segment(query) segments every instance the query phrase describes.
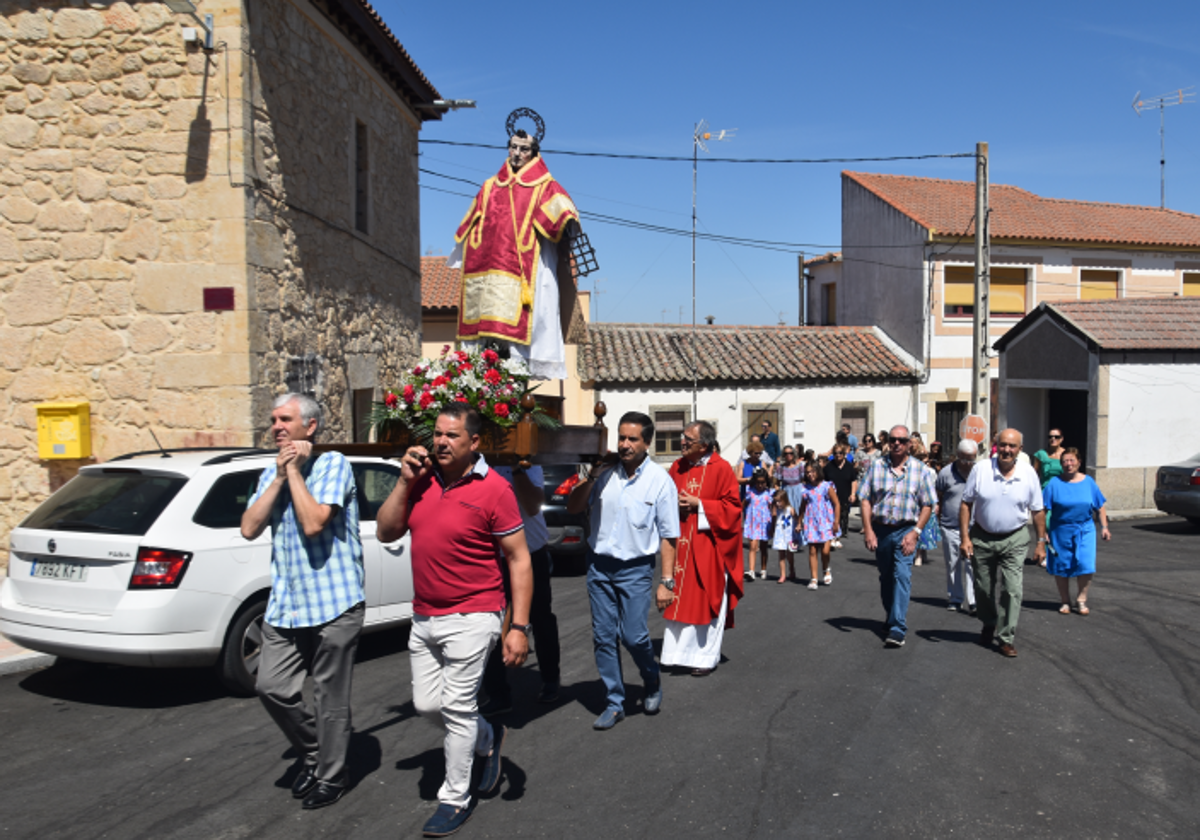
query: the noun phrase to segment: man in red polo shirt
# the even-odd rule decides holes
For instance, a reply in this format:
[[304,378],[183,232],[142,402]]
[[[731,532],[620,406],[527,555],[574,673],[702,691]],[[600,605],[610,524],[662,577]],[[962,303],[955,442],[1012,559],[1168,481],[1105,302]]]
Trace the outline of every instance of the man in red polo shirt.
[[516,498],[508,482],[490,468],[478,451],[481,416],[466,403],[451,403],[442,409],[435,423],[432,458],[423,446],[410,447],[402,460],[402,473],[393,491],[377,513],[377,531],[380,542],[391,542],[411,532],[414,618],[409,641],[414,706],[421,715],[441,714],[446,730],[444,745],[446,777],[438,795],[440,806],[424,827],[425,836],[448,836],[469,819],[476,802],[469,792],[473,753],[485,759],[477,791],[489,793],[499,781],[505,726],[488,724],[478,713],[476,697],[489,653],[500,637],[505,604],[500,554],[508,563],[513,605],[512,623],[503,643],[505,665],[519,667],[528,654],[529,613],[533,584],[532,569]]

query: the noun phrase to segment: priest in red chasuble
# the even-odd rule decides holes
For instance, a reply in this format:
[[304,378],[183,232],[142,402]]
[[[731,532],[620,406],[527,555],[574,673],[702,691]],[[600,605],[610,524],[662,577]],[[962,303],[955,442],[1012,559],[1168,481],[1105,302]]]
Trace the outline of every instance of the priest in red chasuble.
[[568,246],[579,217],[575,205],[563,187],[553,178],[540,155],[540,136],[532,136],[524,130],[512,130],[508,147],[509,156],[497,174],[485,182],[456,232],[456,249],[447,265],[462,268],[462,287],[458,311],[457,340],[469,342],[492,338],[506,342],[528,362],[533,376],[541,379],[566,378],[565,351],[559,309],[558,248]]
[[684,429],[681,456],[669,470],[678,490],[681,511],[680,534],[673,585],[674,599],[664,612],[666,627],[660,660],[662,665],[691,668],[694,676],[710,675],[719,663],[724,630],[733,626],[733,610],[742,595],[742,507],[736,477],[729,463],[716,454],[716,434],[713,425],[700,420]]

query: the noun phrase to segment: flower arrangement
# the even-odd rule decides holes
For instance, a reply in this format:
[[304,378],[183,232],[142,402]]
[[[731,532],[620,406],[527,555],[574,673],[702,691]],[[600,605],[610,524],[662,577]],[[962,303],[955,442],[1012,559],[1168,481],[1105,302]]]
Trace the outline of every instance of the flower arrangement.
[[[526,362],[519,357],[503,358],[497,350],[488,348],[478,351],[454,350],[447,344],[437,358],[423,360],[402,376],[398,388],[387,390],[383,403],[376,403],[372,419],[382,438],[387,427],[397,423],[406,427],[418,441],[424,443],[432,440],[435,422],[441,408],[449,402],[467,402],[478,410],[485,424],[504,429],[514,427],[520,418],[521,397],[533,390],[529,385],[530,373]],[[555,428],[559,425],[538,406],[532,412],[534,421],[545,428]]]

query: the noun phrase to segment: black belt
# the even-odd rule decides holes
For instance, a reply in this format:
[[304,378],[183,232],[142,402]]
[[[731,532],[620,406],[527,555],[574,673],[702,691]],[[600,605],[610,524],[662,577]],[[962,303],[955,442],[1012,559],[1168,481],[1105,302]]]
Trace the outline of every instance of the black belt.
[[914,521],[905,521],[894,523],[888,523],[881,520],[873,519],[873,527],[881,527],[898,528],[909,527],[915,527],[917,523]]
[[1005,539],[1021,531],[1026,529],[1027,525],[1021,526],[1007,533],[995,533],[988,531],[977,524],[971,528],[988,538],[993,539]]

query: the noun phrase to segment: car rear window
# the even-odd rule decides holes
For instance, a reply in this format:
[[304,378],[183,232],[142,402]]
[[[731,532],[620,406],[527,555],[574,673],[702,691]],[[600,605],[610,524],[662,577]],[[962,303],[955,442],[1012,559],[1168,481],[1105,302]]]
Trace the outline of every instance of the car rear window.
[[137,470],[114,468],[81,472],[37,508],[22,523],[21,527],[30,528],[143,536],[187,481],[185,477],[143,473]]
[[210,528],[235,528],[239,527],[248,502],[257,488],[262,468],[223,475],[214,484],[194,514],[193,520],[196,524]]

